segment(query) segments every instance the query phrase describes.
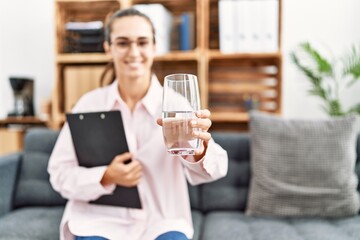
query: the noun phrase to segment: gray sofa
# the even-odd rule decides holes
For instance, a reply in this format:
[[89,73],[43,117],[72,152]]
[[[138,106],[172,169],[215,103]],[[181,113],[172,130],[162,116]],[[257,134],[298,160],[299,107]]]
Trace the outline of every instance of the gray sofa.
[[[249,135],[237,133],[213,133],[214,139],[228,151],[230,161],[228,175],[224,178],[215,182],[189,188],[193,213],[195,232],[194,239],[215,240],[223,239],[230,240],[234,239],[241,240],[336,240],[351,240],[360,239],[360,214],[354,217],[342,219],[298,218],[276,218],[250,217],[244,214],[250,175],[249,155],[250,151]],[[13,240],[49,240],[58,239],[60,221],[66,201],[53,191],[48,181],[49,177],[46,170],[49,157],[58,135],[54,130],[40,129],[30,129],[26,135],[24,152],[5,156],[0,158],[0,239]],[[360,164],[358,158],[356,171],[360,176]],[[360,157],[360,144],[358,140],[357,151]]]

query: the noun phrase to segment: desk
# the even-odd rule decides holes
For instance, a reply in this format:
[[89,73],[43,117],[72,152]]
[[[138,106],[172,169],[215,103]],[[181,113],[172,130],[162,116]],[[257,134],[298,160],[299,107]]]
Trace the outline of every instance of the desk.
[[0,119],[0,128],[2,128],[6,127],[10,125],[31,126],[46,126],[47,122],[37,117],[31,116],[26,116],[24,117],[9,117],[2,119]]
[[32,116],[33,117],[9,117],[4,119],[0,119],[0,155],[3,155],[23,150],[24,136],[27,129],[31,127],[38,126],[43,126],[41,127],[47,126],[46,121],[40,119]]

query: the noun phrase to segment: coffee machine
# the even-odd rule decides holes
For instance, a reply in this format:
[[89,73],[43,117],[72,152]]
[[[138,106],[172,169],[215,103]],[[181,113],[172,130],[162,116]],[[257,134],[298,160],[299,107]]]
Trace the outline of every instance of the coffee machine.
[[9,117],[14,116],[18,117],[27,116],[34,116],[33,92],[33,79],[20,77],[11,77],[9,78],[11,87],[13,91],[14,97],[14,109],[10,112],[8,114]]

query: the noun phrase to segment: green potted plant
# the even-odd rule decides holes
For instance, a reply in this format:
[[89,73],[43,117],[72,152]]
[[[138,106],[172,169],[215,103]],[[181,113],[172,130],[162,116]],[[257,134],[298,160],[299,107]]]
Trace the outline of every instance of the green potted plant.
[[331,61],[320,54],[320,52],[313,48],[311,44],[307,42],[299,44],[297,49],[291,52],[291,60],[298,68],[302,72],[306,75],[311,84],[311,88],[308,93],[311,95],[320,97],[324,103],[323,108],[326,113],[331,116],[339,116],[351,113],[356,113],[360,115],[360,103],[354,104],[349,109],[344,109],[341,102],[340,97],[344,90],[354,85],[360,77],[360,49],[355,46],[353,46],[351,50],[342,57]]

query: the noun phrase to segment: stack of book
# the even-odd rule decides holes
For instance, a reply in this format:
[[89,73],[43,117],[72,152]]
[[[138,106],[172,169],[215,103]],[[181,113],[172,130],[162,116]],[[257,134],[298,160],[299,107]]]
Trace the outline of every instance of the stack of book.
[[69,22],[65,24],[65,29],[67,33],[66,36],[64,48],[64,52],[73,53],[80,52],[78,53],[89,52],[104,52],[103,45],[104,38],[103,27],[103,21],[93,21],[91,22]]

